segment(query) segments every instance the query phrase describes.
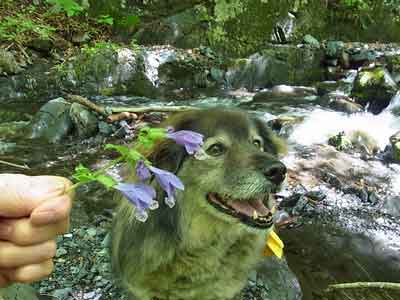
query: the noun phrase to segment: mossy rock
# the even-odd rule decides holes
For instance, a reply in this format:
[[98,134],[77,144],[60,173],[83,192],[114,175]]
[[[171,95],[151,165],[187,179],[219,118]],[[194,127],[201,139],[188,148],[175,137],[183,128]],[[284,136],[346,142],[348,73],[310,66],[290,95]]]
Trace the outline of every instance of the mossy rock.
[[7,75],[20,73],[23,69],[21,68],[14,55],[10,52],[6,50],[2,49],[0,49],[0,75],[3,74],[7,74]]
[[398,142],[393,145],[393,158],[395,161],[400,163],[400,142]]
[[368,106],[368,110],[374,114],[378,114],[388,106],[393,96],[397,93],[398,87],[387,70],[383,67],[374,67],[376,68],[367,69],[360,71],[355,80],[352,95],[356,100],[356,102],[364,106]]
[[250,90],[258,88],[264,88],[282,84],[293,85],[307,85],[324,79],[324,74],[321,65],[323,57],[323,52],[317,49],[313,49],[309,47],[299,48],[293,45],[274,45],[270,44],[267,48],[260,52],[252,55],[246,59],[239,59],[235,60],[229,64],[226,76],[226,80],[229,87],[238,88],[244,87]]

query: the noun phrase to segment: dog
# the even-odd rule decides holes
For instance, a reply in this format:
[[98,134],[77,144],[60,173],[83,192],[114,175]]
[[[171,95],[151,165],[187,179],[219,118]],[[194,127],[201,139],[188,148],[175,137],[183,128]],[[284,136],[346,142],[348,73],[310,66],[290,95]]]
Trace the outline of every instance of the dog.
[[168,118],[164,126],[171,126],[176,130],[191,130],[204,135],[203,154],[201,159],[188,155],[183,147],[172,142],[161,142],[147,155],[154,166],[168,170],[178,175],[185,186],[185,190],[177,194],[175,207],[169,208],[164,202],[165,195],[160,188],[157,192],[160,208],[150,212],[149,218],[144,224],[134,219],[134,207],[127,201],[123,201],[117,211],[113,227],[112,258],[113,267],[123,284],[138,300],[233,300],[245,286],[250,271],[263,259],[262,253],[265,243],[266,236],[273,227],[272,216],[274,209],[273,195],[285,179],[286,167],[277,157],[285,151],[285,144],[260,120],[240,111],[230,111],[219,109],[210,109],[180,113]]

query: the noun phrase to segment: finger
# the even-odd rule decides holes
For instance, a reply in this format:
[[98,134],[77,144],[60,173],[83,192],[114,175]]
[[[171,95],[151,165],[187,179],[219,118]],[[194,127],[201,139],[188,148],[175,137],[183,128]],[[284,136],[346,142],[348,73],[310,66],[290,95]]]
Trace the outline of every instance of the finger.
[[29,216],[33,210],[46,200],[62,195],[71,184],[68,180],[62,177],[52,176],[32,176],[34,177],[18,174],[0,174],[0,216],[7,217],[20,217]]
[[18,219],[12,219],[0,221],[0,228],[9,228],[9,230],[5,231],[0,230],[0,240],[8,241],[20,246],[27,246],[31,245],[38,244],[54,239],[58,235],[63,234],[68,231],[69,225],[69,219],[67,218],[57,223],[48,225],[38,226],[33,225],[30,218],[22,218]]
[[31,217],[32,224],[36,225],[40,225],[53,224],[68,219],[70,212],[72,204],[71,197],[64,194],[53,199],[49,199],[45,201],[40,205],[32,211]]
[[56,250],[56,245],[55,241],[48,241],[40,244],[29,246],[18,246],[12,243],[8,242],[0,241],[0,268],[14,268],[26,265],[33,264],[47,260],[55,256]]
[[53,261],[50,259],[40,263],[28,265],[13,269],[0,269],[0,273],[11,282],[28,283],[34,282],[49,276],[53,270],[54,266]]

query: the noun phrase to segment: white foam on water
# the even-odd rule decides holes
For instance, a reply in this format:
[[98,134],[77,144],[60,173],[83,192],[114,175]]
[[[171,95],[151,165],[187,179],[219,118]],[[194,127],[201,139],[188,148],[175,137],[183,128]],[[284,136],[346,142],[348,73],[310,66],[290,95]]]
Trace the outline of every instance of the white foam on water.
[[378,115],[374,115],[366,112],[348,115],[348,114],[320,109],[314,109],[306,118],[304,122],[296,127],[289,138],[290,141],[307,146],[319,143],[326,143],[329,137],[337,134],[342,131],[347,132],[355,130],[360,130],[366,132],[378,142],[378,146],[383,150],[389,143],[390,136],[400,130],[400,118],[394,116],[388,109]]

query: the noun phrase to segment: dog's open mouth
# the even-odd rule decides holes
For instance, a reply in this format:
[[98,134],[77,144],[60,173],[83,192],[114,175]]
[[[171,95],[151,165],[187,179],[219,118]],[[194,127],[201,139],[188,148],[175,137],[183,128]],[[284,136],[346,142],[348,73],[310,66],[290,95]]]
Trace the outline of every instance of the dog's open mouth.
[[273,223],[272,214],[271,210],[266,207],[263,201],[267,196],[260,198],[261,199],[242,200],[227,199],[223,197],[216,193],[208,193],[207,198],[208,202],[214,207],[220,211],[224,213],[232,216],[239,219],[243,223],[253,227],[265,229],[271,227]]

